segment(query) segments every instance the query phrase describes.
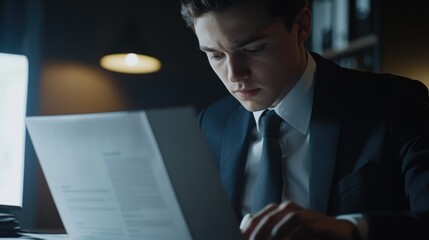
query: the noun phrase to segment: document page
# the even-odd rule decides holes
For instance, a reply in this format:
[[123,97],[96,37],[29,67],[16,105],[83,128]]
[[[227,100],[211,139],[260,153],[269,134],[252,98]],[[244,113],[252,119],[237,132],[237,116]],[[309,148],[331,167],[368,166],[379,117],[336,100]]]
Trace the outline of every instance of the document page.
[[72,115],[28,117],[26,122],[29,133],[51,192],[68,235],[73,239],[101,239],[105,240],[114,239],[138,239],[171,240],[192,239],[191,235],[173,189],[159,149],[145,112],[121,112]]

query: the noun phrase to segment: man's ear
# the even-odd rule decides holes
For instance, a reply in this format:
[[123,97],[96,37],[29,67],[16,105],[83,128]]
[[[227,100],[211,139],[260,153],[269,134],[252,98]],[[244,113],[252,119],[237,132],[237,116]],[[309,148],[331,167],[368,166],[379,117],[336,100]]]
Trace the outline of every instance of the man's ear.
[[298,30],[297,34],[298,38],[298,41],[302,42],[306,41],[310,34],[312,27],[312,17],[311,10],[308,8],[304,8],[301,12],[296,18],[295,24],[298,26]]

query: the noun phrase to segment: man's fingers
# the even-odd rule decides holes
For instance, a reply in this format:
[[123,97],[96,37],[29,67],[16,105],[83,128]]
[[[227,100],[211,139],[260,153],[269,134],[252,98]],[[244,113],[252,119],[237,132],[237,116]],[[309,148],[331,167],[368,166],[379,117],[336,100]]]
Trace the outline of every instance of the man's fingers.
[[[248,219],[247,223],[243,224],[242,231],[246,239],[250,239],[254,240],[259,239],[265,239],[269,236],[276,236],[275,231],[273,231],[276,227],[279,222],[286,226],[286,219],[282,220],[290,214],[301,209],[301,207],[296,204],[292,202],[287,201],[279,205],[275,204],[269,205],[253,216]],[[284,231],[284,226],[278,226],[276,231]]]
[[246,239],[249,239],[251,234],[255,228],[264,217],[265,216],[276,209],[277,207],[277,205],[271,204],[269,205],[268,205],[260,211],[254,215],[249,218],[246,222],[243,222],[242,227],[242,231]]

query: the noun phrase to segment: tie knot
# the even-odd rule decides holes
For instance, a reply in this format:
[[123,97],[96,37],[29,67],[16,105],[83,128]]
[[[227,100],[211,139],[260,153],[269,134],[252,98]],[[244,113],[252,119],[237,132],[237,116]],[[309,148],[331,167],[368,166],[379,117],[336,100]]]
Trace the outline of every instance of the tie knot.
[[278,116],[274,110],[267,110],[261,117],[260,121],[260,125],[261,133],[263,137],[277,138],[279,137],[279,133],[280,125],[283,120],[282,118]]

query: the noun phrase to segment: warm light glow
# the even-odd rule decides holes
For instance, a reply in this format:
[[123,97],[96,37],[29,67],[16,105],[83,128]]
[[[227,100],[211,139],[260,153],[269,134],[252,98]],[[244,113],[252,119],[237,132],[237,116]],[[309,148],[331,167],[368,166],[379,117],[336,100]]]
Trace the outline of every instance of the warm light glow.
[[145,55],[138,54],[132,53],[127,54],[114,54],[105,56],[101,59],[100,63],[102,67],[109,70],[124,73],[130,73],[135,74],[157,72],[161,67],[161,62],[156,58]]

